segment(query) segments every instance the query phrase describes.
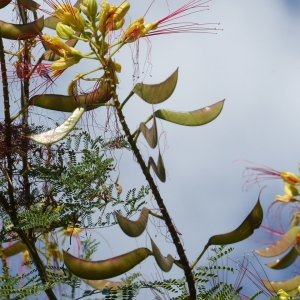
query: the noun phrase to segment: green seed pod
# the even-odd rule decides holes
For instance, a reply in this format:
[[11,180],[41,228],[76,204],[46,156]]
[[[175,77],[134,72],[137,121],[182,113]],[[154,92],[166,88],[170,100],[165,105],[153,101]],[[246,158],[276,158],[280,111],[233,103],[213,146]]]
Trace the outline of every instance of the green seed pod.
[[74,110],[74,111],[63,124],[54,129],[27,137],[28,138],[40,144],[49,145],[53,144],[61,140],[69,134],[73,129],[76,125],[83,114],[86,110],[84,105],[79,107]]
[[81,259],[73,256],[67,252],[63,251],[64,262],[70,272],[79,277],[84,279],[99,280],[111,278],[125,273],[130,270],[152,254],[150,250],[146,248],[139,248],[137,249],[122,255],[114,257],[110,259],[99,261],[90,261]]
[[44,17],[41,17],[33,22],[26,24],[15,24],[7,23],[3,21],[0,21],[0,25],[2,38],[4,38],[14,40],[24,40],[30,38],[32,38],[41,32],[44,27]]
[[258,200],[256,204],[253,209],[240,226],[233,231],[225,234],[221,234],[213,236],[209,239],[208,244],[211,245],[225,245],[234,243],[239,242],[247,238],[252,235],[255,229],[259,228],[262,222],[263,218],[263,212],[259,199]]
[[165,272],[169,272],[171,269],[173,265],[174,259],[169,253],[167,257],[165,257],[162,255],[160,250],[151,238],[150,237],[151,241],[152,249],[154,257],[157,263],[161,270]]
[[58,36],[63,39],[66,40],[71,40],[74,34],[74,30],[70,27],[69,26],[64,24],[61,22],[59,22],[56,26],[56,31]]
[[117,219],[120,227],[123,231],[126,234],[131,237],[137,237],[141,235],[144,231],[145,230],[147,225],[148,219],[149,210],[147,208],[143,208],[140,215],[139,219],[135,221],[132,221],[122,216],[116,212],[115,213]]
[[18,241],[9,246],[4,249],[1,250],[1,257],[4,258],[13,256],[26,250],[27,249],[25,245],[20,241]]
[[87,105],[86,110],[92,110],[96,108],[101,104],[105,103],[111,99],[111,87],[108,81],[100,80],[99,86],[95,90],[90,93],[78,95],[69,96],[54,94],[46,94],[36,95],[32,97],[29,101],[30,105],[32,105],[44,108],[58,111],[69,112],[73,112],[78,106],[83,105]]

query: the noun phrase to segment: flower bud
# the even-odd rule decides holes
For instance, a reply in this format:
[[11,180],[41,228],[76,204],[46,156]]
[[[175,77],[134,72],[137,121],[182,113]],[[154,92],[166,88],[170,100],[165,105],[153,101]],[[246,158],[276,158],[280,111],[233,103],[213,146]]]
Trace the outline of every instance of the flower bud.
[[97,4],[96,0],[83,0],[83,5],[87,8],[88,14],[91,17],[95,17],[97,13]]
[[284,188],[284,191],[286,195],[292,197],[297,196],[299,195],[299,191],[298,190],[295,186],[290,184],[286,184]]
[[284,196],[277,195],[274,201],[277,202],[283,202],[287,203],[289,202],[293,202],[297,201],[294,197],[286,195],[282,195]]
[[73,29],[67,25],[64,24],[60,22],[56,25],[56,31],[58,36],[63,39],[65,40],[69,40],[73,38],[74,33]]
[[121,68],[122,68],[121,64],[117,63],[118,62],[113,62],[113,68],[116,72],[120,73],[121,72]]
[[145,18],[141,17],[140,18],[131,23],[128,27],[123,34],[121,39],[125,42],[129,43],[132,42],[133,42],[139,38],[144,29],[144,19]]
[[63,23],[71,26],[73,30],[80,32],[84,31],[85,21],[83,17],[77,8],[73,7],[72,6],[67,4],[63,4],[63,5],[57,7],[54,13],[55,16],[60,19]]
[[283,181],[289,184],[293,185],[300,184],[300,177],[291,172],[289,172],[281,171],[280,174]]
[[71,56],[73,57],[63,58],[62,58],[56,61],[51,65],[51,69],[55,71],[59,71],[64,70],[73,65],[78,63],[79,62],[81,58],[77,56]]
[[125,1],[118,6],[119,7],[114,7],[114,8],[110,10],[109,15],[110,22],[115,22],[119,21],[124,18],[124,17],[130,8],[130,3],[127,1]]
[[86,16],[90,16],[89,15],[87,7],[82,4],[80,4],[80,9]]

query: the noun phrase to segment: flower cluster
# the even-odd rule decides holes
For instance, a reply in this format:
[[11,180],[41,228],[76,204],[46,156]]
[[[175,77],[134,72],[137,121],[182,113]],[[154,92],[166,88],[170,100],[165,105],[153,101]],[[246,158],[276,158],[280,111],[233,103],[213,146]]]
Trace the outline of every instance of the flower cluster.
[[[203,32],[203,30],[215,30],[215,28],[203,28],[198,24],[185,22],[182,26],[176,22],[176,28],[166,28],[166,22],[171,22],[179,17],[179,15],[185,16],[188,10],[196,10],[204,6],[202,0],[191,0],[186,4],[171,14],[158,21],[148,23],[141,17],[133,21],[124,30],[125,18],[130,8],[130,4],[127,0],[116,6],[111,4],[104,0],[98,5],[96,0],[83,0],[77,7],[66,4],[57,5],[48,0],[48,2],[54,10],[53,15],[59,21],[56,26],[56,30],[57,36],[51,37],[47,35],[42,36],[44,44],[60,58],[51,65],[55,73],[60,72],[77,63],[83,58],[92,59],[99,61],[103,70],[111,72],[117,72],[121,70],[121,65],[112,61],[112,57],[116,53],[125,45],[129,43],[135,42],[141,38],[156,34],[161,34],[174,32],[178,33],[183,32],[194,32]],[[73,39],[83,41],[89,44],[89,48],[93,51],[85,55],[79,51],[63,42],[62,40],[67,40],[68,42]],[[112,84],[117,84],[117,80],[116,76],[109,75],[110,79],[114,78]],[[112,33],[120,29],[120,34],[114,34],[112,39]],[[163,29],[158,28],[163,24]],[[169,26],[175,26],[172,22]]]
[[294,174],[294,173],[282,171],[281,170],[280,175],[282,179],[286,184],[284,187],[284,191],[285,195],[281,196],[282,195],[277,195],[275,201],[286,202],[291,202],[300,201],[294,197],[299,196],[300,182],[300,176]]

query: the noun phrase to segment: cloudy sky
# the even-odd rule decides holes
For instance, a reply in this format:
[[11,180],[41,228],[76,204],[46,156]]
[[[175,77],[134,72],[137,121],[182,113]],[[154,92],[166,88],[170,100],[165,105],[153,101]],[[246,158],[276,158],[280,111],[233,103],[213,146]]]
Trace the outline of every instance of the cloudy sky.
[[[300,75],[300,3],[293,0],[264,1],[252,0],[211,0],[208,10],[181,19],[201,23],[219,23],[217,34],[166,34],[139,41],[139,54],[140,79],[147,83],[157,83],[163,81],[179,66],[179,78],[177,87],[170,100],[154,107],[186,111],[201,108],[226,98],[224,110],[215,121],[202,127],[183,127],[165,122],[159,122],[160,144],[167,173],[167,183],[158,183],[161,194],[178,229],[181,233],[188,258],[192,261],[199,255],[210,236],[234,230],[244,219],[255,205],[260,189],[264,184],[254,186],[248,191],[244,190],[243,168],[251,164],[240,160],[247,160],[271,167],[279,171],[284,170],[297,172],[299,160],[298,119],[300,104],[300,86],[298,82]],[[142,174],[130,153],[125,150],[114,153],[120,160],[120,183],[125,191],[134,186],[145,184]],[[116,60],[122,64],[119,89],[120,99],[124,99],[132,88],[134,70],[132,57],[136,57],[137,50],[132,43],[116,55]],[[108,240],[114,255],[119,255],[138,246],[150,246],[146,235],[136,240],[124,236],[117,227],[100,233]],[[132,131],[153,112],[151,107],[136,96],[126,105],[124,113]],[[145,20],[149,22],[162,18],[184,4],[186,0],[156,0],[146,15]],[[283,183],[279,181],[269,181],[260,198],[265,212],[277,194],[283,194]],[[92,114],[88,114],[83,118],[85,126],[99,134],[103,133],[100,128],[105,123],[106,109],[99,109]],[[58,79],[56,92],[66,93],[67,84],[74,74],[88,70],[88,63],[82,63],[66,72]],[[149,231],[152,237],[157,234],[156,241],[164,254],[176,255],[173,245],[150,224]],[[231,258],[240,259],[245,251],[252,256],[251,251],[263,246],[251,240],[235,245]],[[151,1],[131,1],[130,16],[132,20],[144,15]],[[158,275],[152,258],[137,267],[149,280]],[[285,272],[268,272],[272,280],[286,279],[295,275],[292,268]],[[138,142],[145,157],[157,155],[157,150],[149,150],[142,136]],[[104,241],[99,248],[99,260],[111,255]],[[56,121],[61,121],[67,116],[40,110]],[[170,273],[164,274],[165,278],[182,276],[181,271],[175,267]],[[252,238],[258,240],[267,235],[262,229]],[[52,120],[39,119],[52,127]],[[285,218],[289,217],[288,207],[285,211]],[[153,295],[149,292],[145,297],[152,299]],[[204,256],[199,264],[207,263]],[[263,265],[267,259],[259,259]],[[249,283],[244,281],[245,291]]]

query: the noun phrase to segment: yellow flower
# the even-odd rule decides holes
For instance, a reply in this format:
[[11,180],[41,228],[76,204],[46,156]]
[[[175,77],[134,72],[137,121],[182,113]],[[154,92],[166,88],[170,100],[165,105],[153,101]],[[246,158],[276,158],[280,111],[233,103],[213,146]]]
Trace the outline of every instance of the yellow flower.
[[31,268],[30,257],[28,250],[25,250],[22,255],[22,260],[27,267],[30,268]]
[[54,15],[61,20],[64,24],[69,25],[71,26],[73,30],[80,32],[84,31],[85,21],[83,17],[80,13],[78,9],[70,5],[66,4],[62,4],[61,6],[54,6],[55,10]]
[[127,43],[133,42],[141,37],[144,37],[149,31],[154,30],[157,28],[158,24],[158,22],[154,22],[146,24],[145,22],[144,24],[144,19],[145,18],[141,17],[140,18],[131,23],[125,31],[122,37],[122,40]]
[[75,56],[71,56],[73,57],[62,58],[56,61],[51,65],[51,69],[54,70],[53,76],[54,75],[58,73],[57,71],[61,71],[66,69],[71,66],[78,63],[80,61],[81,57]]
[[69,236],[73,235],[71,236],[75,236],[82,232],[85,229],[81,228],[78,228],[70,227],[64,230],[63,231],[63,235]]
[[78,50],[65,44],[65,43],[56,36],[51,37],[46,34],[42,36],[48,48],[61,57],[60,59],[56,61],[50,66],[52,70],[54,70],[53,76],[57,75],[67,68],[73,65],[78,63],[83,56],[81,52]]
[[126,14],[130,8],[130,3],[126,1],[125,1],[122,3],[117,7],[116,7],[112,5],[110,7],[109,13],[109,17],[107,21],[107,22],[114,23],[112,22],[117,22],[123,19]]
[[277,195],[274,201],[279,202],[283,202],[287,203],[290,202],[294,202],[298,200],[293,197],[294,196],[282,195],[284,196]]
[[281,289],[277,292],[277,296],[278,295],[280,300],[286,300],[290,299],[289,295],[282,289]]
[[106,2],[108,1],[104,0],[101,4],[100,2],[100,5],[105,12],[108,13],[109,13],[110,9],[110,4]]
[[49,35],[45,34],[43,35],[42,36],[43,40],[48,48],[56,54],[61,57],[65,57],[73,55],[81,55],[81,52],[72,47],[70,47],[63,42],[58,36],[54,36],[50,37]]
[[298,190],[295,186],[290,184],[286,184],[284,188],[284,191],[287,196],[291,196],[292,197],[297,196],[299,195],[299,191]]
[[289,172],[281,171],[280,174],[283,181],[289,184],[293,185],[300,184],[300,177],[291,172]]
[[113,62],[113,68],[116,72],[120,73],[121,72],[121,68],[122,68],[121,64],[117,63],[118,62]]

